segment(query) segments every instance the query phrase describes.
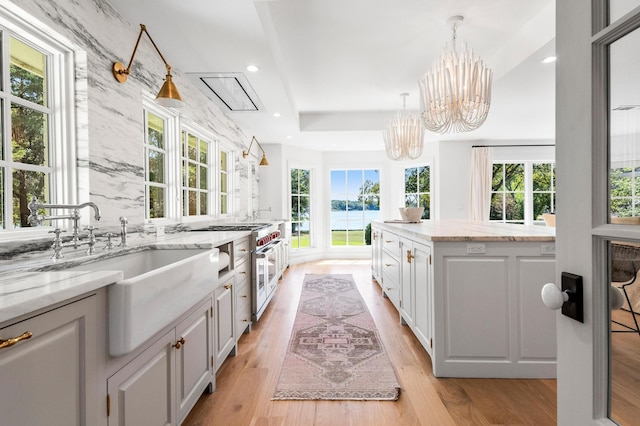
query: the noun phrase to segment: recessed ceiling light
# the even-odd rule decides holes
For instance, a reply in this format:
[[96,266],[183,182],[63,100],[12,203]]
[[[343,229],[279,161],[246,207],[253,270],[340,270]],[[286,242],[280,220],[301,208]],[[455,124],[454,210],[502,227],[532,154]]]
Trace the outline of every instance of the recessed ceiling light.
[[281,116],[282,115],[278,112],[276,112],[272,115],[277,118]]
[[249,65],[245,68],[250,72],[255,72],[259,71],[259,67],[255,65],[251,64],[252,65]]
[[291,135],[287,135],[286,138],[287,139],[292,139],[292,136]]
[[547,64],[548,63],[556,62],[557,58],[556,56],[550,56],[545,58],[540,62]]

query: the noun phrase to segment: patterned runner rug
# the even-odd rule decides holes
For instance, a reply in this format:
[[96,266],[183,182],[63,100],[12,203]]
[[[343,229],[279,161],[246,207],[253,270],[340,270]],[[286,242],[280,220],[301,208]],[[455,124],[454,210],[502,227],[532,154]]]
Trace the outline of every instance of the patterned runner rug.
[[279,400],[397,400],[400,390],[399,384],[368,309],[350,274],[307,274],[304,279],[300,301],[289,344],[273,399]]

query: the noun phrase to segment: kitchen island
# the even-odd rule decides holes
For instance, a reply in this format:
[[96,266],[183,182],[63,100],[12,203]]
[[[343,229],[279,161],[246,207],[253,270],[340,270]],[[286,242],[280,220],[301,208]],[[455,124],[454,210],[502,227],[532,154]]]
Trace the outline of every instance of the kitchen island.
[[555,282],[555,228],[449,220],[427,220],[420,223],[408,223],[373,221],[372,226],[372,275],[398,310],[401,321],[409,326],[431,357],[434,377],[556,378],[555,313],[541,304],[540,291],[545,282]]

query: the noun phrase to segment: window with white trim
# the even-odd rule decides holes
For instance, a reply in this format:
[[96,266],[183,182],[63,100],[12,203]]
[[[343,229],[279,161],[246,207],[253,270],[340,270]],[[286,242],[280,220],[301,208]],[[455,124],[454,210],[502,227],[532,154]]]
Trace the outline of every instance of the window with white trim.
[[168,139],[168,119],[145,108],[144,120],[145,124],[144,154],[145,162],[145,181],[146,219],[158,219],[167,217],[168,182],[169,176],[167,169]]
[[311,193],[310,189],[311,177],[311,170],[299,168],[290,168],[290,185],[291,213],[290,217],[292,230],[291,249],[307,248],[311,246]]
[[183,129],[181,133],[182,173],[182,197],[183,201],[182,212],[182,216],[201,216],[210,215],[211,180],[210,176],[212,150],[213,144],[206,138],[198,136],[194,131]]
[[425,165],[423,166],[405,168],[405,183],[404,187],[405,201],[405,207],[423,207],[424,209],[421,219],[430,219],[431,201],[430,165]]
[[507,223],[528,224],[545,224],[541,214],[555,212],[556,195],[555,188],[555,178],[556,174],[555,163],[526,161],[516,163],[502,162],[493,164],[490,220]]
[[[8,231],[19,229],[30,228],[28,204],[32,197],[37,197],[40,202],[51,203],[67,202],[76,184],[69,181],[70,171],[75,165],[75,152],[73,158],[60,155],[64,148],[75,148],[75,140],[63,140],[62,135],[74,135],[72,110],[74,105],[73,91],[63,90],[74,72],[71,49],[49,36],[45,36],[35,28],[18,27],[11,19],[8,11],[3,11],[0,21],[0,55],[1,59],[0,88],[0,125],[1,129],[0,160],[0,229]],[[28,25],[21,19],[16,19],[23,25]]]
[[330,208],[331,226],[331,246],[364,246],[367,240],[365,235],[367,226],[371,221],[380,217],[380,171],[376,169],[358,169],[354,170],[331,170],[330,174],[331,194]]
[[220,148],[219,153],[219,182],[218,189],[219,187],[218,214],[224,216],[231,213],[231,195],[232,173],[232,155],[230,151]]

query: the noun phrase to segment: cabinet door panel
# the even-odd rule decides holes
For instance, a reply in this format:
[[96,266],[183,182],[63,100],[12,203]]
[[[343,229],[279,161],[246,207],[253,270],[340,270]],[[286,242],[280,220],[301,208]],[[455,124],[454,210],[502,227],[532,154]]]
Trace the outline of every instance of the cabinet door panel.
[[[50,424],[71,425],[92,424],[95,420],[95,401],[87,401],[88,389],[86,374],[95,375],[95,314],[96,310],[95,297],[90,297],[4,328],[0,329],[0,339],[7,340],[21,335],[28,330],[32,333],[32,337],[0,350],[0,384],[3,390],[0,397],[0,423],[8,425],[41,425]],[[92,404],[89,409],[85,404]]]
[[429,247],[418,244],[414,244],[413,252],[415,257],[412,260],[413,267],[414,295],[415,301],[414,326],[415,334],[430,354],[432,354],[432,348],[433,326],[432,321],[433,315],[432,306],[433,302],[432,295],[432,287],[430,269],[430,263],[431,251]]
[[175,360],[175,331],[171,330],[150,347],[110,378],[107,383],[107,387],[111,402],[111,412],[109,418],[109,426],[142,425],[170,425],[176,423],[174,382],[175,370],[174,364]]
[[205,303],[200,306],[197,311],[176,326],[176,340],[184,339],[184,343],[176,352],[176,380],[178,408],[178,419],[182,420],[195,403],[205,387],[213,380],[212,352],[211,303],[211,298]]
[[235,344],[234,331],[234,326],[235,318],[233,306],[233,297],[232,286],[231,283],[218,287],[215,292],[214,302],[215,328],[214,338],[215,344],[216,366],[216,370],[221,366],[225,358],[231,351]]
[[401,290],[401,307],[400,311],[401,317],[407,325],[413,329],[414,325],[414,314],[416,302],[414,293],[415,291],[413,281],[413,267],[415,263],[410,256],[413,256],[413,243],[409,240],[401,239],[401,253],[402,255],[400,259],[401,265],[401,280],[400,284]]

